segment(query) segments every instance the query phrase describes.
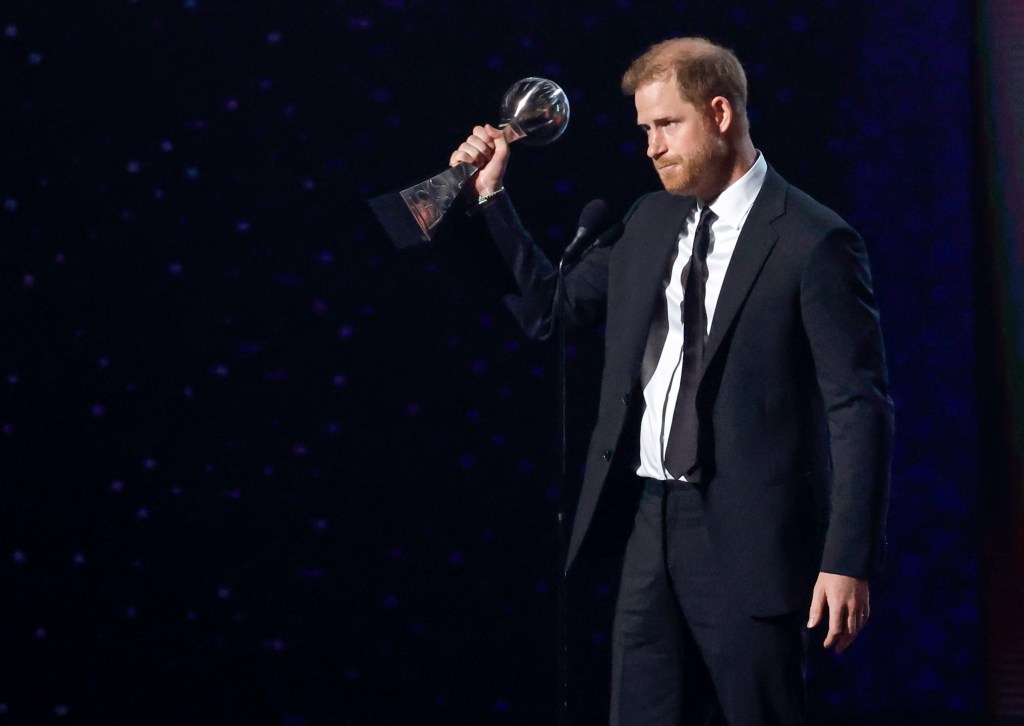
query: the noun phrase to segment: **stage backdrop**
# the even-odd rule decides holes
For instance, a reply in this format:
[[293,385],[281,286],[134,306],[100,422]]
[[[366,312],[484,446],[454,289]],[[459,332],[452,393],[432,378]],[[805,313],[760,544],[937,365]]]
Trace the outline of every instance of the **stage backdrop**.
[[[669,35],[704,34],[736,49],[749,73],[754,141],[777,170],[858,226],[869,247],[887,346],[898,421],[887,573],[872,586],[873,623],[847,656],[813,659],[811,702],[834,722],[882,723],[895,712],[974,714],[983,709],[972,273],[971,18],[958,0],[781,2],[427,2],[416,0],[278,2],[125,0],[93,3],[25,2],[0,6],[0,205],[0,721],[100,723],[544,724],[555,720],[555,360],[549,347],[525,342],[499,301],[508,284],[478,220],[455,219],[434,246],[400,253],[392,250],[364,199],[435,174],[475,123],[494,121],[503,89],[525,75],[549,76],[567,88],[573,119],[563,139],[547,149],[514,151],[507,184],[528,224],[552,256],[570,239],[581,206],[598,196],[622,213],[636,196],[658,186],[618,76],[647,45]],[[601,722],[615,568],[606,562],[573,584],[570,665],[575,723]],[[601,331],[587,331],[572,347],[573,474],[593,415]]]

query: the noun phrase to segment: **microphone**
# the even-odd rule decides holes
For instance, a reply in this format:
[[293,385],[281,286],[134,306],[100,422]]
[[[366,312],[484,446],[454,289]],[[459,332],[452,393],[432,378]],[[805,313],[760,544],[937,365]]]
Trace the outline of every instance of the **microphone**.
[[573,239],[563,253],[559,266],[561,269],[574,258],[585,241],[589,240],[600,227],[606,218],[608,211],[606,202],[601,199],[593,199],[583,209],[580,216],[578,229]]
[[622,221],[616,221],[613,225],[599,235],[589,249],[595,249],[610,246],[617,242],[624,232],[624,225]]

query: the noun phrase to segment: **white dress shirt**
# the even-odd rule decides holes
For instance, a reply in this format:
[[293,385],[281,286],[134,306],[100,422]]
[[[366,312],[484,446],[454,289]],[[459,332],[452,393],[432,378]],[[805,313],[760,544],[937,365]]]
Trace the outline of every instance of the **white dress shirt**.
[[[697,223],[702,208],[698,204],[688,217],[679,236],[677,252],[663,303],[667,308],[668,331],[656,369],[643,391],[646,406],[641,423],[639,476],[662,480],[675,479],[664,466],[664,457],[679,389],[682,370],[683,338],[682,302],[684,293],[683,272],[690,260]],[[708,274],[706,285],[705,306],[710,329],[725,276],[743,225],[765,179],[767,166],[763,156],[759,152],[756,161],[746,174],[723,191],[709,206],[717,217],[712,224],[707,262]]]

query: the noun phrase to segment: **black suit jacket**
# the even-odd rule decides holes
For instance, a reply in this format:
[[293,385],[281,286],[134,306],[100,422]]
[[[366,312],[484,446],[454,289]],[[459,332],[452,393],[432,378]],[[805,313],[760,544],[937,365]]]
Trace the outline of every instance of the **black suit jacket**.
[[[711,327],[697,397],[700,458],[706,520],[722,574],[753,615],[781,614],[806,606],[818,570],[864,578],[877,574],[883,560],[893,422],[881,333],[865,248],[858,234],[836,214],[793,187],[771,168],[744,224],[725,277]],[[626,217],[624,234],[614,247],[591,250],[565,277],[566,319],[570,325],[606,313],[605,356],[598,413],[568,552],[567,569],[599,528],[595,521],[633,516],[621,504],[629,469],[634,469],[639,436],[638,417],[643,405],[639,377],[654,305],[662,302],[667,270],[693,199],[657,192],[641,198]],[[507,196],[497,198],[484,213],[491,232],[522,293],[506,301],[528,334],[541,340],[553,332],[552,306],[557,284],[556,272],[522,226]]]

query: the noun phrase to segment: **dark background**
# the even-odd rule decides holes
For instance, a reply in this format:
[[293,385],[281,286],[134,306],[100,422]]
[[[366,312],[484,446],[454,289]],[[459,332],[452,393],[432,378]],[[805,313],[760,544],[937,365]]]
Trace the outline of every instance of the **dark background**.
[[[526,222],[552,256],[571,238],[581,206],[599,195],[621,214],[638,194],[657,187],[629,99],[618,92],[619,74],[652,42],[675,35],[706,35],[735,49],[749,73],[752,135],[771,165],[856,225],[869,245],[898,415],[887,574],[872,586],[873,624],[846,656],[814,657],[809,681],[816,717],[827,723],[981,723],[985,707],[975,348],[973,12],[960,0],[635,2],[245,2],[128,2],[25,2],[0,5],[0,558],[0,723],[544,724],[554,722],[557,480],[554,351],[524,340],[499,300],[508,283],[479,222],[453,212],[436,244],[400,253],[392,249],[364,200],[435,174],[475,123],[495,122],[503,89],[525,75],[552,77],[569,92],[573,117],[565,137],[546,149],[515,149],[507,183]],[[601,722],[615,563],[594,563],[572,583],[570,672],[574,723]],[[573,473],[591,424],[600,358],[599,330],[571,341]]]

